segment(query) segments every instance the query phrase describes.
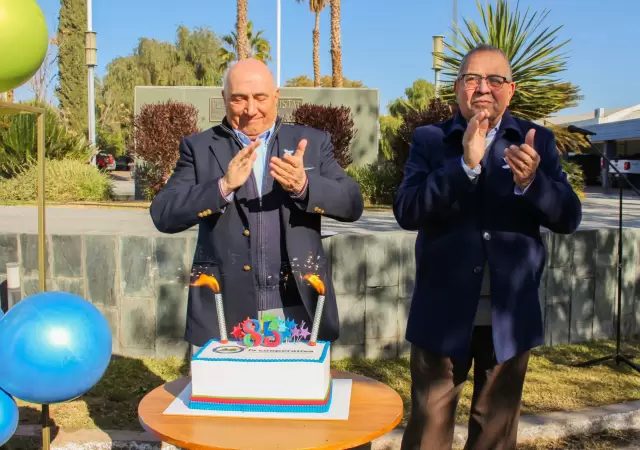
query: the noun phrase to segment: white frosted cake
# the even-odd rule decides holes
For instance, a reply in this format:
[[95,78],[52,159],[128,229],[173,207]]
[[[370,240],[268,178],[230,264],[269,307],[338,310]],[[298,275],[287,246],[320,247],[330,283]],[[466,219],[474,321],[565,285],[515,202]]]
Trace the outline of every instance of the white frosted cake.
[[303,325],[302,330],[294,323],[287,320],[287,327],[283,326],[285,321],[279,319],[280,328],[272,327],[273,331],[280,331],[276,342],[258,337],[258,342],[252,340],[253,332],[248,337],[238,325],[231,334],[237,339],[222,343],[218,340],[211,340],[196,353],[191,362],[192,381],[189,407],[193,409],[252,412],[321,413],[329,411],[332,395],[332,383],[330,371],[330,343],[323,341],[311,342],[302,339],[308,334]]

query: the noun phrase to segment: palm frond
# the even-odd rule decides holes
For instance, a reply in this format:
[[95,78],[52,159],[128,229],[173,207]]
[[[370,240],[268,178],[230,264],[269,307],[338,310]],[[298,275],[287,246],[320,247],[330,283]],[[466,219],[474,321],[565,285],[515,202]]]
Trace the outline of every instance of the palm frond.
[[516,91],[510,105],[510,110],[514,115],[531,120],[540,119],[560,110],[576,105],[581,98],[579,88],[571,83],[563,82],[558,75],[565,71],[568,59],[567,53],[563,52],[570,40],[559,41],[558,34],[563,25],[552,27],[543,25],[551,11],[531,12],[529,7],[522,14],[517,4],[513,11],[507,0],[496,0],[495,5],[489,5],[486,9],[476,0],[477,7],[480,13],[480,25],[468,19],[463,18],[464,30],[455,24],[452,28],[451,43],[445,41],[444,45],[447,53],[440,55],[443,59],[443,87],[439,93],[445,101],[454,101],[453,84],[464,55],[473,48],[482,43],[489,44],[504,51],[512,65],[512,78],[516,85]]

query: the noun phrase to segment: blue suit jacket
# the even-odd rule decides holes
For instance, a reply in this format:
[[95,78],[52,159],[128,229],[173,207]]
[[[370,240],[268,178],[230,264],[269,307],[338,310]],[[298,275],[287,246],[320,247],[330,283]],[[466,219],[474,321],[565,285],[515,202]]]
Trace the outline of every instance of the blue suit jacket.
[[[198,225],[198,237],[194,253],[190,282],[194,282],[200,272],[214,275],[219,282],[224,304],[227,329],[230,333],[234,325],[248,317],[257,317],[257,302],[255,292],[255,271],[259,269],[252,266],[248,215],[255,209],[255,202],[249,199],[248,183],[253,183],[253,176],[237,190],[231,203],[227,204],[219,190],[218,181],[226,172],[230,161],[242,147],[227,121],[223,120],[221,124],[181,140],[179,155],[173,174],[151,203],[150,212],[154,224],[159,231],[170,234],[177,233]],[[301,199],[295,200],[276,181],[268,201],[279,206],[283,234],[291,264],[313,257],[318,274],[325,284],[326,297],[318,339],[333,341],[339,337],[339,321],[335,292],[330,275],[329,264],[321,242],[321,217],[325,216],[346,222],[357,221],[363,212],[363,200],[358,183],[349,177],[336,161],[329,133],[311,128],[283,123],[279,117],[268,145],[275,148],[278,156],[282,158],[285,150],[295,150],[302,138],[309,140],[303,159],[308,178],[308,191]],[[217,316],[213,291],[209,289],[189,287],[185,340],[199,346],[204,345],[209,339],[219,337]],[[310,317],[314,317],[318,294],[302,278],[303,273],[295,272],[295,281],[303,303]]]
[[[546,257],[539,229],[543,226],[554,232],[566,234],[574,232],[582,219],[581,204],[562,170],[553,132],[543,127],[514,117],[506,110],[493,144],[487,151],[480,177],[472,183],[462,167],[460,159],[463,154],[462,137],[468,123],[460,114],[441,124],[420,127],[415,130],[404,177],[394,202],[394,214],[401,228],[418,231],[416,243],[416,281],[407,326],[406,339],[419,347],[452,357],[467,358],[478,303],[484,265],[488,262],[490,272],[493,336],[496,357],[499,363],[545,342],[538,292]],[[542,158],[534,180],[523,196],[515,195],[512,171],[504,168],[504,149],[512,144],[521,145],[531,127],[536,129],[534,148]]]

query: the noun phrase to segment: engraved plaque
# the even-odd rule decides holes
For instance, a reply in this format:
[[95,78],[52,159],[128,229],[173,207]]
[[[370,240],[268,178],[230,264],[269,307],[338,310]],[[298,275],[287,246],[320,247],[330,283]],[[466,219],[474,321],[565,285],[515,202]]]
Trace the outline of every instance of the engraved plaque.
[[[291,118],[293,111],[303,103],[303,98],[283,98],[281,97],[278,102],[277,109],[278,107],[278,113],[282,118],[284,122],[290,123],[293,119]],[[224,101],[222,97],[211,97],[210,101],[209,122],[221,122],[226,114]]]

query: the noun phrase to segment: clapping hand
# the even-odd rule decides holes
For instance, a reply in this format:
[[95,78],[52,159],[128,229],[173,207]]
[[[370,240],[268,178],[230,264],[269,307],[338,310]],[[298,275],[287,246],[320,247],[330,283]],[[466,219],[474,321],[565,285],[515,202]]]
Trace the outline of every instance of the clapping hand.
[[466,129],[462,140],[464,152],[463,159],[465,164],[470,168],[475,168],[481,161],[485,153],[486,148],[486,144],[485,140],[489,129],[489,111],[483,110],[472,117]]
[[514,181],[517,186],[524,190],[533,180],[540,161],[540,157],[533,147],[534,143],[535,129],[530,129],[525,138],[525,143],[519,146],[513,145],[505,149],[505,160],[511,169],[514,175]]
[[250,175],[257,156],[255,149],[261,144],[261,140],[256,140],[239,151],[230,162],[228,166],[227,172],[222,179],[222,189],[227,195],[245,183]]
[[276,157],[272,157],[270,162],[271,176],[287,191],[297,195],[301,194],[306,182],[307,176],[304,167],[303,158],[307,143],[307,139],[302,139],[293,155],[285,154],[282,159]]

